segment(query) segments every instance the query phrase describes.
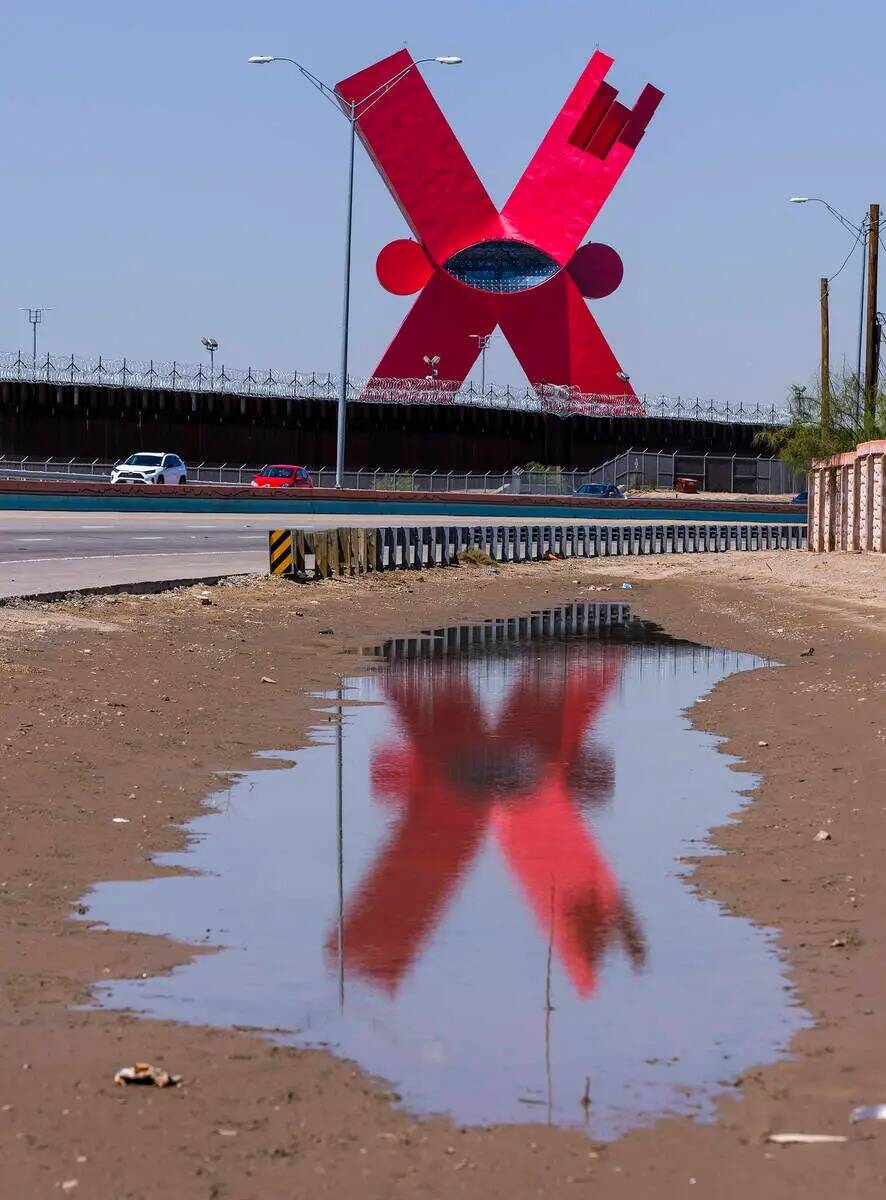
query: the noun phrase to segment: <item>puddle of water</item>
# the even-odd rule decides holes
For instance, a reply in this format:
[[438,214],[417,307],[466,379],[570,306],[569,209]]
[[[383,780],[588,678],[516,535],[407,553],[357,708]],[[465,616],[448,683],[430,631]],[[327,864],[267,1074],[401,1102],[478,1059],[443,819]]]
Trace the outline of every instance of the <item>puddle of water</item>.
[[626,605],[587,605],[515,621],[435,631],[385,644],[381,672],[344,683],[343,721],[322,714],[315,745],[297,752],[294,768],[249,773],[209,800],[216,807],[190,822],[190,847],[159,862],[203,872],[138,882],[102,883],[87,896],[90,921],[222,948],[156,979],[104,982],[95,989],[102,1005],[182,1022],[258,1028],[285,1042],[327,1046],[392,1082],[412,1110],[450,1113],[464,1123],[541,1120],[586,1125],[596,1137],[609,1138],[668,1111],[711,1117],[714,1102],[748,1066],[781,1057],[791,1036],[808,1022],[787,985],[771,933],[727,913],[687,885],[678,856],[705,851],[705,832],[740,807],[754,777],[731,770],[714,737],[693,730],[682,711],[727,674],[760,666],[760,659],[670,641],[630,618]]

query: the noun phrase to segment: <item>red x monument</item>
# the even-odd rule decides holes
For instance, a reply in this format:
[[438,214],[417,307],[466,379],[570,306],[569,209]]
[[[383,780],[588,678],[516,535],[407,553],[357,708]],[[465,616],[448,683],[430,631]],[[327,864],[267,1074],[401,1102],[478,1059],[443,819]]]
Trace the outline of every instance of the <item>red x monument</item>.
[[[632,109],[620,104],[605,77],[614,60],[596,51],[500,213],[494,205],[418,70],[409,71],[380,103],[369,107],[357,124],[359,135],[410,227],[414,237],[388,243],[377,258],[377,275],[383,287],[396,294],[420,293],[374,373],[371,386],[391,387],[427,376],[425,357],[439,356],[438,387],[454,390],[462,384],[479,353],[477,337],[501,328],[536,391],[565,388],[598,401],[640,406],[585,301],[609,295],[621,282],[624,267],[616,251],[602,243],[581,243],[636,149],[664,93],[647,84]],[[338,83],[337,91],[344,101],[358,101],[414,62],[405,49]]]

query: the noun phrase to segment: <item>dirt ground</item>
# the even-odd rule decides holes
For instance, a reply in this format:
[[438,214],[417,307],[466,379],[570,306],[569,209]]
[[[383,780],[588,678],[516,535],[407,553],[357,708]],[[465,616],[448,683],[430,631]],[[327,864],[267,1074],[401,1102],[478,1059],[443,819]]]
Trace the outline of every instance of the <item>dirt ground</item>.
[[[65,1195],[112,1200],[259,1200],[298,1197],[525,1197],[591,1194],[597,1197],[882,1197],[886,1183],[886,1124],[847,1122],[852,1106],[886,1100],[886,560],[861,555],[733,554],[447,570],[300,586],[274,582],[213,589],[207,606],[196,588],[172,594],[0,609],[0,793],[3,805],[0,949],[0,1197],[16,1200]],[[415,1118],[394,1106],[388,1087],[323,1052],[275,1048],[250,1033],[187,1027],[76,1007],[96,979],[164,971],[191,953],[163,940],[94,930],[70,917],[79,899],[95,880],[143,877],[152,872],[151,855],[181,845],[180,829],[223,771],[253,766],[252,751],[294,744],[312,722],[307,694],[355,667],[351,652],[383,635],[580,600],[624,600],[678,636],[767,655],[784,665],[728,677],[692,715],[699,725],[727,736],[724,747],[762,775],[762,783],[741,819],[713,836],[729,853],[699,860],[696,886],[737,912],[776,928],[800,999],[816,1022],[793,1042],[791,1060],[747,1072],[712,1124],[671,1117],[603,1146],[580,1133],[533,1125],[479,1129]],[[181,1089],[115,1089],[114,1070],[139,1058],[184,1074]],[[774,1130],[847,1135],[846,1143],[781,1147],[765,1142]]]

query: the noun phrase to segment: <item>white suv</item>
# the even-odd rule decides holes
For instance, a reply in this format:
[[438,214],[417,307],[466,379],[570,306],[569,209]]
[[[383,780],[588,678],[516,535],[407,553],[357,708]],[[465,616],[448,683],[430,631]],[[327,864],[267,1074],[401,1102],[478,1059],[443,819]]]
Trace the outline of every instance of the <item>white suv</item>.
[[174,484],[187,484],[187,467],[180,457],[174,454],[158,452],[140,452],[134,454],[114,467],[111,474],[111,483]]

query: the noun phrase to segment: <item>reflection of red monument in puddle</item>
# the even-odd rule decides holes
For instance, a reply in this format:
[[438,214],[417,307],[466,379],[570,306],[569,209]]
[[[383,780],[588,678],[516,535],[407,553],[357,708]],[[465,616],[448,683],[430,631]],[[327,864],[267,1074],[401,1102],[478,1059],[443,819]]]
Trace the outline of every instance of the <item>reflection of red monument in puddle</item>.
[[[391,993],[396,991],[491,829],[541,926],[581,996],[594,991],[597,965],[607,947],[620,935],[634,962],[643,961],[643,939],[616,881],[580,814],[583,807],[608,801],[613,781],[609,758],[582,745],[621,671],[621,649],[604,645],[596,662],[558,668],[550,657],[524,665],[496,720],[485,715],[467,673],[442,667],[438,676],[393,674],[385,682],[387,698],[396,713],[403,741],[377,750],[372,760],[373,794],[403,809],[392,837],[348,904],[343,931],[345,968]],[[335,934],[326,945],[331,958],[338,952]]]

